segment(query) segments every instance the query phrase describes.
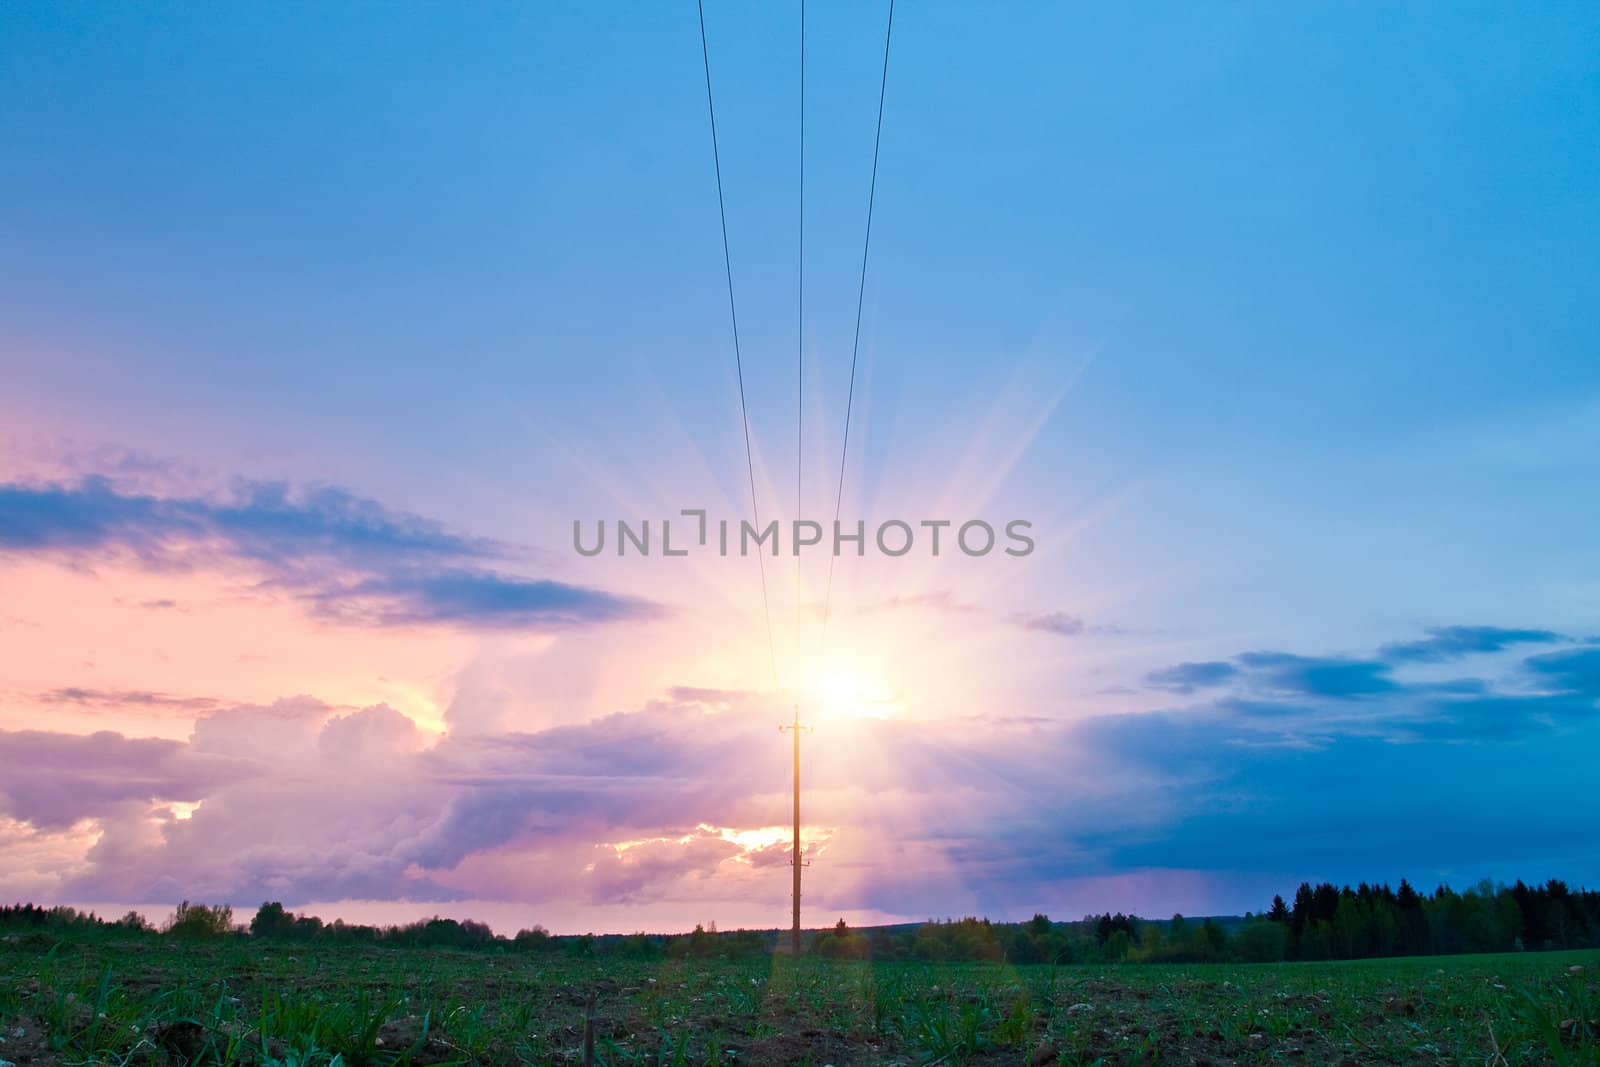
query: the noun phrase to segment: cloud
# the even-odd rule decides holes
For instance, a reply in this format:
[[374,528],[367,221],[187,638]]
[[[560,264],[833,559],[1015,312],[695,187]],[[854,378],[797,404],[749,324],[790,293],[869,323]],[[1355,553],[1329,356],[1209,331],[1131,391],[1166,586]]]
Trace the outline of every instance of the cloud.
[[59,828],[108,812],[128,801],[151,803],[159,800],[191,802],[199,799],[219,782],[256,773],[250,764],[208,757],[180,742],[154,739],[130,739],[113,732],[78,735],[33,730],[0,732],[0,809],[10,816],[42,828]]
[[949,590],[941,590],[911,595],[896,595],[875,603],[867,605],[860,609],[861,614],[879,611],[914,610],[925,610],[934,612],[956,614],[967,614],[975,610],[974,605],[957,600]]
[[1147,685],[1185,694],[1192,693],[1198,689],[1220,685],[1236,677],[1240,671],[1232,663],[1219,661],[1202,662],[1183,662],[1174,666],[1151,672],[1145,679]]
[[715,876],[720,866],[741,851],[738,846],[713,833],[698,829],[680,837],[648,841],[625,850],[603,847],[597,848],[586,881],[590,900],[606,903],[638,903],[655,898],[662,884],[690,880],[705,881]]
[[1422,662],[1444,662],[1474,654],[1499,652],[1518,644],[1549,644],[1563,640],[1562,636],[1554,631],[1538,629],[1512,629],[1488,626],[1449,626],[1428,629],[1426,638],[1385,645],[1379,649],[1379,657],[1391,663]]
[[1585,647],[1535,656],[1525,660],[1525,665],[1535,677],[1568,693],[1579,694],[1592,700],[1600,698],[1600,648]]
[[1524,644],[1564,640],[1553,631],[1476,627],[1446,627],[1430,630],[1423,640],[1385,644],[1379,659],[1302,655],[1280,651],[1252,651],[1239,654],[1230,661],[1188,662],[1148,673],[1144,682],[1152,687],[1190,696],[1201,689],[1221,690],[1203,710],[1205,721],[1240,745],[1322,745],[1339,736],[1380,738],[1391,742],[1508,740],[1558,730],[1593,716],[1600,696],[1600,649],[1583,646],[1526,658],[1514,672],[1497,682],[1482,678],[1412,681],[1395,678],[1392,663],[1427,663]]
[[1335,657],[1310,657],[1275,651],[1257,651],[1240,654],[1234,660],[1251,671],[1253,683],[1283,692],[1317,697],[1356,698],[1393,692],[1400,686],[1388,675],[1390,668],[1386,662]]
[[[53,556],[81,562],[130,557],[145,567],[173,570],[240,562],[265,575],[262,587],[284,589],[319,614],[355,625],[398,626],[440,625],[472,629],[561,629],[655,617],[661,609],[643,600],[578,585],[506,574],[491,564],[514,553],[508,545],[451,532],[438,522],[389,509],[333,486],[295,488],[283,483],[237,482],[229,493],[211,497],[160,497],[141,492],[121,492],[105,477],[89,476],[74,484],[0,484],[0,554]],[[171,607],[171,600],[152,600],[147,606]]]
[[[1227,871],[1281,871],[1287,878],[1461,880],[1464,874],[1510,878],[1531,870],[1565,870],[1582,879],[1600,873],[1586,844],[1600,828],[1593,812],[1571,804],[1572,787],[1600,750],[1600,737],[1591,718],[1565,731],[1425,731],[1405,743],[1369,733],[1333,732],[1309,744],[1261,744],[1268,724],[1242,722],[1221,711],[1199,709],[1102,718],[1084,725],[1079,741],[1097,748],[1108,767],[1149,778],[1170,802],[1169,816],[1152,832],[1132,832],[1112,826],[1087,841],[1101,862],[1114,869],[1169,866]],[[1473,707],[1499,723],[1520,722],[1526,708],[1507,708],[1496,698]]]
[[[1472,876],[1600,876],[1585,846],[1600,826],[1570,791],[1600,753],[1600,646],[1579,646],[1528,658],[1495,677],[1413,682],[1384,672],[1376,660],[1258,651],[1151,672],[1152,685],[1203,694],[1193,704],[1062,722],[1039,716],[829,723],[807,742],[807,850],[819,860],[818,906],[906,915],[975,911],[1024,916],[1040,906],[1073,914],[1123,901],[1074,897],[1072,886],[1113,884],[1158,900],[1162,877],[1237,880],[1243,872],[1274,872],[1274,890],[1302,877],[1449,879],[1463,854],[1484,860]],[[757,694],[684,686],[634,710],[534,732],[433,736],[387,705],[349,710],[309,696],[213,710],[198,718],[189,743],[0,733],[0,763],[25,769],[0,783],[0,816],[82,839],[94,845],[54,870],[64,899],[169,902],[184,897],[226,901],[487,900],[594,906],[671,904],[688,917],[715,917],[712,900],[782,900],[788,810],[786,745],[771,728],[783,714]],[[180,800],[196,806],[182,819],[164,807]],[[41,855],[66,854],[55,837]]]
[[677,686],[669,690],[668,695],[672,701],[685,704],[699,704],[725,708],[736,703],[748,700],[752,694],[742,690],[728,690],[686,686]]
[[160,692],[139,690],[109,690],[73,686],[59,688],[35,694],[34,699],[43,704],[70,704],[93,708],[117,708],[134,707],[198,713],[215,709],[221,702],[211,697],[181,697]]
[[313,595],[318,612],[338,619],[379,625],[453,624],[466,626],[538,629],[565,629],[597,623],[650,618],[661,613],[657,607],[646,601],[548,580],[529,580],[483,571],[452,570],[429,573],[395,575],[365,580],[347,587],[326,589]]
[[[509,865],[498,877],[510,898],[557,896],[608,901],[635,900],[662,891],[661,882],[697,878],[743,848],[697,826],[724,819],[769,786],[766,763],[783,766],[768,737],[769,718],[662,701],[585,724],[530,733],[434,740],[386,704],[346,712],[308,695],[220,709],[198,718],[188,742],[131,739],[109,732],[86,737],[37,731],[0,734],[0,820],[56,831],[93,819],[93,847],[60,875],[63,898],[167,903],[185,897],[229,902],[388,899],[448,900],[485,891],[469,882],[476,865],[494,866],[497,857],[537,854],[534,866]],[[659,839],[649,848],[590,854],[599,842]],[[181,818],[171,813],[174,802],[194,807]]]
[[324,723],[317,737],[318,750],[324,755],[349,765],[375,759],[384,760],[398,753],[413,753],[421,749],[424,743],[422,733],[411,719],[386,705],[379,704],[346,715],[330,718]]
[[289,565],[308,556],[331,556],[344,559],[399,558],[406,559],[484,557],[496,553],[494,542],[452,535],[436,522],[392,511],[335,487],[313,487],[296,491],[284,483],[240,482],[222,498],[163,498],[141,493],[120,493],[106,477],[88,475],[77,484],[0,484],[0,549],[16,551],[70,550],[86,552],[128,550],[150,560],[168,559],[192,552],[212,539],[224,542],[235,556]]
[[1025,630],[1067,637],[1085,635],[1119,635],[1126,632],[1119,627],[1111,625],[1090,625],[1081,617],[1062,611],[1017,612],[1010,617],[1011,624]]
[[312,697],[303,695],[278,700],[269,705],[240,705],[221,710],[197,719],[188,745],[195,751],[284,762],[304,761],[314,750],[317,735],[332,712],[330,706]]
[[[133,740],[109,732],[85,738],[59,734],[0,735],[0,760],[27,759],[31,773],[0,784],[7,812],[37,826],[64,825],[93,818],[97,831],[93,845],[62,884],[64,898],[168,903],[184,897],[249,905],[264,899],[450,899],[459,894],[413,868],[417,844],[448,799],[448,790],[416,773],[422,739],[413,722],[383,704],[343,714],[315,698],[300,696],[274,702],[221,709],[197,721],[189,742]],[[193,806],[180,818],[167,807],[175,801]]]
[[1059,611],[1037,613],[1019,613],[1011,618],[1014,624],[1026,630],[1048,633],[1064,636],[1075,636],[1085,632],[1086,626],[1085,621],[1080,617]]

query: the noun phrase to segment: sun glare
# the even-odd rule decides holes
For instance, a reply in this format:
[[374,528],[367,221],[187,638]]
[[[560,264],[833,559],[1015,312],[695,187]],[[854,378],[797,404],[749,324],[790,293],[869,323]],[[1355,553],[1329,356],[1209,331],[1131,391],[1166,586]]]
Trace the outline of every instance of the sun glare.
[[839,719],[886,719],[892,717],[901,707],[894,690],[879,675],[857,664],[835,663],[819,675],[812,686],[815,713],[821,717]]

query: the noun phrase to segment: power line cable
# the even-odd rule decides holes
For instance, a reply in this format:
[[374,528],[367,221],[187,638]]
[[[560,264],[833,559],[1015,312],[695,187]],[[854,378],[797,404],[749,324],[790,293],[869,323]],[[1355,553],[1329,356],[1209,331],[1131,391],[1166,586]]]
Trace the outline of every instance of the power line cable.
[[[799,146],[798,167],[799,183],[798,206],[797,309],[797,398],[796,501],[795,522],[799,522],[803,515],[804,368],[804,269],[805,203],[805,0],[800,0],[799,53]],[[800,633],[803,607],[803,566],[800,553],[796,550],[795,631],[797,641]]]
[[[753,455],[742,367],[742,359],[736,309],[720,161],[703,5],[703,0],[697,0],[714,161],[726,276],[736,362],[736,368],[753,517],[758,533],[761,529],[758,501],[753,472]],[[777,680],[776,658],[762,554],[758,540],[757,562],[760,574],[764,621],[768,640],[774,684]]]
[[[850,425],[853,408],[853,395],[858,360],[861,323],[876,183],[893,19],[894,0],[890,0],[886,30],[872,169],[861,266],[847,406],[837,488],[834,524],[836,531],[841,512],[843,487],[848,451]],[[838,554],[832,551],[829,558],[828,578],[824,602],[821,643],[825,655],[834,567]]]

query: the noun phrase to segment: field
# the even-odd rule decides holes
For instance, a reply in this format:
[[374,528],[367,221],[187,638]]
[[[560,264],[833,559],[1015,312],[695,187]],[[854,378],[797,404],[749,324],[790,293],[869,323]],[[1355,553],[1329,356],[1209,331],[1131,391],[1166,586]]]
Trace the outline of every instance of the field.
[[0,940],[0,1060],[20,1065],[229,1063],[271,1065],[582,1063],[587,1017],[596,1063],[607,1064],[1188,1064],[1600,1064],[1600,952],[1539,953],[1310,964],[1031,966],[845,962],[781,957],[758,962],[581,960],[501,952],[262,945],[244,939],[188,944],[165,938],[64,941],[29,933]]

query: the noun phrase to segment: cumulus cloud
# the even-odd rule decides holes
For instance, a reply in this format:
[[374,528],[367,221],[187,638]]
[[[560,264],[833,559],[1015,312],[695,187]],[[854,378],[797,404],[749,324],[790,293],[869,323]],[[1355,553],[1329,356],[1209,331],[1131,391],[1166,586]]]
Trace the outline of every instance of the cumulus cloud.
[[483,629],[559,629],[650,617],[659,610],[644,600],[586,587],[508,574],[494,564],[516,553],[507,545],[450,531],[436,521],[389,509],[333,486],[292,487],[283,483],[237,482],[229,493],[213,496],[164,497],[120,489],[105,477],[89,476],[76,483],[0,484],[0,554],[48,556],[81,561],[130,558],[149,568],[183,569],[234,562],[247,565],[265,575],[265,586],[286,590],[322,615],[362,625],[444,625]]
[[239,705],[205,716],[196,721],[189,744],[193,751],[287,762],[303,759],[314,749],[318,733],[332,711],[327,704],[308,695],[277,700],[269,705]]
[[[1240,870],[1281,872],[1286,877],[1442,877],[1461,851],[1451,834],[1473,834],[1474,854],[1505,862],[1487,874],[1570,873],[1597,829],[1594,813],[1562,801],[1600,751],[1600,646],[1574,646],[1525,658],[1496,677],[1411,682],[1368,659],[1256,651],[1151,673],[1163,693],[1200,693],[1193,703],[1060,722],[1043,716],[989,717],[980,723],[879,720],[830,723],[808,742],[806,828],[822,905],[919,915],[973,909],[1009,915],[1062,898],[1060,886],[1174,870],[1233,878]],[[95,844],[57,877],[75,899],[325,902],[330,899],[568,901],[607,905],[783,896],[788,751],[771,727],[782,711],[755,694],[684,687],[634,710],[534,732],[480,732],[434,737],[385,704],[353,711],[306,696],[204,713],[187,743],[0,733],[0,763],[27,769],[0,782],[0,813],[19,840],[93,821]],[[163,808],[183,800],[187,818]],[[1327,869],[1336,852],[1349,866]]]
[[0,807],[6,815],[42,828],[60,828],[104,813],[125,802],[196,801],[221,782],[251,776],[260,769],[243,763],[211,758],[180,742],[152,739],[130,739],[113,732],[78,735],[32,730],[0,732]]
[[738,846],[713,833],[698,829],[681,837],[650,840],[622,850],[604,846],[598,847],[586,871],[585,887],[592,901],[607,903],[635,903],[654,898],[662,884],[712,879],[723,863],[741,852]]
[[[159,768],[179,764],[212,768],[212,773],[172,782],[170,774],[133,789],[130,785],[101,795],[94,809],[77,808],[62,815],[96,818],[102,830],[85,866],[62,890],[80,899],[167,902],[185,897],[247,903],[271,897],[291,900],[358,898],[447,900],[458,894],[414,869],[415,846],[448,798],[447,790],[418,776],[415,760],[423,742],[413,722],[383,704],[344,714],[320,701],[304,696],[223,709],[197,720],[190,742],[131,741],[113,734],[96,735],[111,752],[130,751]],[[76,796],[86,773],[134,784],[137,776],[98,761],[97,771],[66,776],[66,788]],[[182,818],[165,811],[160,802],[181,801],[193,807]],[[36,803],[53,795],[36,780],[24,792]]]
[[[693,703],[661,702],[586,724],[531,733],[447,738],[431,743],[410,719],[384,704],[348,712],[306,695],[264,704],[220,708],[197,719],[189,742],[129,739],[109,732],[86,737],[44,732],[0,733],[0,763],[22,769],[0,781],[0,816],[34,828],[59,830],[93,819],[96,842],[62,884],[61,892],[74,899],[168,902],[184,897],[241,902],[272,898],[291,902],[350,898],[447,900],[484,891],[470,883],[471,871],[500,855],[538,855],[538,864],[511,867],[497,876],[503,892],[529,898],[558,891],[596,900],[632,900],[660,890],[660,881],[700,876],[742,847],[696,827],[734,813],[767,784],[760,755],[772,756],[770,738],[747,717]],[[640,849],[600,847],[620,840],[654,842]]]
[[374,760],[383,761],[393,756],[415,753],[424,746],[423,734],[411,719],[386,705],[380,704],[345,715],[332,717],[325,721],[317,736],[317,746],[321,753],[347,766]]

